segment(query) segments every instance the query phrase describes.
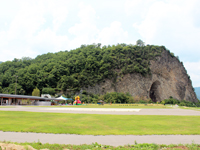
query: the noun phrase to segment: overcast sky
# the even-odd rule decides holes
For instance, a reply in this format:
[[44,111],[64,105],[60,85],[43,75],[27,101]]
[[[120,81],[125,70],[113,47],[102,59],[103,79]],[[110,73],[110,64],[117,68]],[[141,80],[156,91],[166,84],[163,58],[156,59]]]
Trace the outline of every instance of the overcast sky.
[[200,86],[200,8],[200,0],[83,0],[17,0],[0,0],[0,49],[1,53],[0,57],[0,61],[6,61],[24,57],[24,56],[34,58],[39,55],[49,52],[55,52],[74,49],[83,44],[102,43],[102,45],[110,45],[120,43],[135,44],[136,40],[141,39],[147,44],[163,45],[177,56],[178,56],[183,63],[191,77],[194,87]]

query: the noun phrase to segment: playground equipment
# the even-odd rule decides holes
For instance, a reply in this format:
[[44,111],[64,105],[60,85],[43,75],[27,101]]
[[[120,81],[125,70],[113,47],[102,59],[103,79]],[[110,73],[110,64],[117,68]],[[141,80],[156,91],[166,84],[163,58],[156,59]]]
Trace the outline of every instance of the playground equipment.
[[74,105],[81,105],[80,97],[78,96],[75,97]]

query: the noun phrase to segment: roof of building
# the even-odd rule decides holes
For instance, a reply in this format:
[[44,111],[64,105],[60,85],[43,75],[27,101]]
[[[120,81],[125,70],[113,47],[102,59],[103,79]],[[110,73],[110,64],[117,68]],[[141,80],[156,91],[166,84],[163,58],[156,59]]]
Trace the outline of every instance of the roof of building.
[[45,98],[36,96],[22,95],[7,94],[4,94],[0,93],[0,98],[14,98],[23,99],[38,100],[60,100],[62,99],[52,98]]

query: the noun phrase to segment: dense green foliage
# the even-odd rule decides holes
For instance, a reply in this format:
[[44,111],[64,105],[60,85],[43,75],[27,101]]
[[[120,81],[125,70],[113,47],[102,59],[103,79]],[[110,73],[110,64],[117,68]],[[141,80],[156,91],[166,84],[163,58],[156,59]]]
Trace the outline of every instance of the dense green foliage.
[[[88,93],[86,91],[82,91],[84,92],[81,95],[81,101],[85,103],[98,103],[99,100],[103,100],[106,103],[125,103],[129,104],[138,103],[149,103],[150,101],[151,100],[144,97],[136,97],[138,96],[132,97],[129,93],[113,92],[107,93],[103,95]],[[72,97],[70,96],[65,96],[68,97]]]
[[55,89],[51,88],[43,88],[42,90],[42,94],[46,94],[55,95],[56,93]]
[[115,92],[107,93],[104,95],[92,94],[88,94],[85,92],[83,92],[82,96],[81,94],[82,99],[81,101],[85,103],[98,103],[99,100],[102,100],[107,103],[133,103],[135,102],[132,96],[128,93],[124,94],[125,93]]
[[99,82],[103,82],[107,78],[112,79],[114,84],[124,74],[131,73],[139,73],[145,76],[151,73],[149,66],[150,60],[156,59],[156,56],[159,56],[164,49],[165,51],[165,46],[157,46],[149,45],[145,46],[131,45],[121,44],[110,46],[105,46],[101,47],[101,44],[94,45],[83,45],[79,48],[69,51],[63,51],[56,53],[49,53],[37,56],[35,59],[25,57],[21,59],[15,59],[11,61],[4,62],[0,64],[0,93],[8,93],[13,94],[15,90],[15,79],[14,75],[18,76],[17,83],[17,94],[31,94],[34,88],[37,87],[41,92],[43,88],[54,88],[56,91],[70,89],[74,91],[78,91],[81,87],[88,86],[92,86]]
[[180,101],[175,99],[172,97],[168,98],[170,99],[166,99],[161,102],[163,104],[174,104],[172,105],[176,104],[180,106],[195,107],[200,107],[200,101],[197,102],[197,103],[184,100]]
[[161,102],[161,103],[166,104],[171,104],[176,105],[174,104],[179,104],[181,102],[179,100],[175,99],[172,97],[168,98],[170,99],[166,99]]

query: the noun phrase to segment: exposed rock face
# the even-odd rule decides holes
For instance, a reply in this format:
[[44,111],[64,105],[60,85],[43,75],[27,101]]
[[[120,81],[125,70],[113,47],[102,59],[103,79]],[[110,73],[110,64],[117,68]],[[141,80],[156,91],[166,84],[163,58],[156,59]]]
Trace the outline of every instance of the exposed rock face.
[[197,102],[197,98],[193,88],[192,85],[191,81],[184,67],[176,57],[172,57],[169,53],[168,51],[164,50],[161,56],[157,57],[157,60],[153,61],[150,62],[150,66],[151,72],[152,74],[145,77],[140,74],[127,74],[122,77],[124,78],[118,77],[116,84],[112,82],[114,81],[108,79],[104,82],[97,84],[93,87],[89,87],[85,89],[88,93],[89,92],[97,94],[103,94],[107,92],[125,92],[123,93],[129,92],[133,97],[135,96],[151,98],[154,101],[160,101],[164,99],[168,99],[171,96],[176,99],[180,100],[185,100],[195,102]]

